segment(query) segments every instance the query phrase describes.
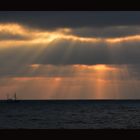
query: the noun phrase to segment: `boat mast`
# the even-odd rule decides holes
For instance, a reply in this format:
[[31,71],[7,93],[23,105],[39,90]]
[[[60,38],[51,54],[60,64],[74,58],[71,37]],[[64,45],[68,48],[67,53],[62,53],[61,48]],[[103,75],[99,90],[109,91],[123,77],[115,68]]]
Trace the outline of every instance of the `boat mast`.
[[16,92],[14,96],[15,100],[17,99]]

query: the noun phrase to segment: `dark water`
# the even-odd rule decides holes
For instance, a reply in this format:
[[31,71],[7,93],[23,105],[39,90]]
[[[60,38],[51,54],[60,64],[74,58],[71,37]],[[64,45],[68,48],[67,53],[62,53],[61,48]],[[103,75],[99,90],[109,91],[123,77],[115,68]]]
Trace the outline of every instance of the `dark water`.
[[26,101],[12,102],[0,101],[0,128],[3,129],[13,128],[14,130],[15,128],[22,129],[45,129],[78,129],[108,129],[112,128],[123,129],[135,129],[140,128],[140,100],[120,100],[116,101],[110,100],[69,100],[63,101],[65,100],[54,100],[50,101]]

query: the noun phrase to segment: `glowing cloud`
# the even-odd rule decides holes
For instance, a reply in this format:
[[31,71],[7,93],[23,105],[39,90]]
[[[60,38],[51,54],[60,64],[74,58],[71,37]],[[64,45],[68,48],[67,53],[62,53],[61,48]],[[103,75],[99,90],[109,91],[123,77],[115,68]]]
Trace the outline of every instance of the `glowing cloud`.
[[[56,40],[63,40],[76,41],[85,43],[87,42],[92,44],[93,43],[99,43],[114,44],[123,42],[136,41],[140,41],[140,35],[135,35],[123,37],[113,38],[108,38],[90,37],[81,37],[71,34],[71,29],[69,28],[64,28],[57,29],[54,31],[41,30],[34,28],[29,27],[16,23],[0,23],[0,36],[4,34],[5,39],[2,40],[1,38],[0,43],[0,47],[3,46],[19,46],[24,45],[28,46],[39,44],[47,44]],[[9,38],[8,39],[8,35],[14,36],[15,35],[17,35],[17,39],[16,41],[16,36],[14,40]],[[18,35],[26,38],[20,39],[22,40],[18,39]],[[6,38],[6,34],[7,36],[7,41]]]
[[7,33],[15,35],[15,34],[22,35],[27,35],[27,29],[24,27],[16,23],[0,23],[0,33]]
[[[94,99],[117,98],[140,97],[139,91],[140,83],[140,28],[139,24],[126,24],[132,18],[135,17],[135,22],[139,23],[134,15],[130,19],[124,15],[125,18],[121,18],[121,20],[113,15],[105,20],[106,16],[105,17],[103,12],[100,16],[95,12],[96,17],[88,16],[90,12],[87,12],[86,17],[84,13],[75,17],[76,13],[71,15],[65,12],[66,15],[61,17],[56,11],[51,17],[50,11],[47,15],[42,13],[34,14],[32,13],[28,18],[28,11],[24,16],[24,18],[19,18],[21,13],[19,12],[12,17],[8,19],[10,13],[6,11],[7,19],[5,20],[2,18],[5,16],[1,16],[0,21],[0,98],[4,98],[4,95],[8,92],[13,92],[17,91],[19,98],[26,99],[34,98],[37,99],[70,99],[74,98],[83,99]],[[63,20],[58,21],[58,14]],[[2,21],[9,21],[9,22],[5,23]],[[10,22],[11,18],[13,22]],[[91,15],[93,15],[94,11]]]

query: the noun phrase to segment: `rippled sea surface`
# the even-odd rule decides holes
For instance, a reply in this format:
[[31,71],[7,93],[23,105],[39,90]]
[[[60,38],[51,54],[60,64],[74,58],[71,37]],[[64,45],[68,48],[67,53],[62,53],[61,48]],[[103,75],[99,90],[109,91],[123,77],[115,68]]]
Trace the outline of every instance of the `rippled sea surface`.
[[14,102],[0,101],[0,129],[10,129],[8,128],[17,129],[111,129],[135,129],[140,128],[140,100],[104,100],[51,100],[49,101],[24,101]]

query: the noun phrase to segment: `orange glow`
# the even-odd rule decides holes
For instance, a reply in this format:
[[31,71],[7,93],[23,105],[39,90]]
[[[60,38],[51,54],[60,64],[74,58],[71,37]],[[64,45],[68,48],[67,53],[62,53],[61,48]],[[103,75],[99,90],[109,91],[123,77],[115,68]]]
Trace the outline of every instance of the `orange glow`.
[[53,80],[57,81],[61,81],[61,78],[57,77]]
[[107,37],[106,42],[111,43],[118,43],[126,41],[139,41],[140,39],[140,35],[135,35],[131,36],[124,37],[114,38],[108,38]]
[[95,65],[94,68],[96,70],[101,71],[108,70],[108,67],[106,65],[100,64],[99,65]]
[[42,30],[36,29],[38,28],[33,28],[27,27],[21,24],[15,23],[0,23],[0,35],[4,33],[5,35],[5,33],[9,35],[15,35],[25,37],[25,40],[23,37],[21,40],[16,38],[14,39],[6,38],[6,35],[4,40],[1,39],[0,44],[0,49],[3,45],[3,47],[19,46],[30,46],[40,44],[45,44],[46,46],[51,42],[55,41],[56,39],[59,40],[63,40],[76,41],[84,43],[88,42],[91,43],[106,43],[110,45],[113,44],[125,42],[130,41],[140,41],[140,35],[135,35],[123,37],[113,38],[108,38],[90,37],[81,37],[71,34],[71,29],[69,28],[61,28],[54,31]]
[[75,68],[81,70],[91,70],[96,71],[94,70],[99,71],[113,71],[118,69],[116,68],[115,67],[103,64],[91,65],[80,65],[76,64],[78,65],[74,65]]
[[[62,73],[66,66],[62,67],[64,68],[58,66],[54,68],[54,69],[58,71],[54,74],[56,75],[50,75],[44,76],[42,75],[34,77],[33,75],[25,77],[8,77],[6,84],[4,79],[3,81],[3,85],[0,85],[1,93],[2,93],[0,97],[4,97],[5,98],[6,93],[12,94],[16,91],[18,95],[19,98],[24,99],[34,98],[41,99],[54,99],[58,98],[65,99],[105,99],[109,98],[116,99],[120,98],[124,96],[121,90],[127,90],[126,86],[127,87],[133,87],[130,89],[128,89],[134,93],[133,91],[136,90],[140,83],[137,83],[136,79],[128,78],[130,79],[120,80],[121,76],[123,76],[127,78],[130,77],[129,74],[128,68],[124,66],[119,67],[115,66],[104,65],[100,64],[101,65],[93,65],[89,66],[83,65],[68,66],[73,72],[73,67],[77,68],[75,69],[76,73],[74,75],[70,76],[64,75],[66,76],[59,75],[59,73]],[[53,66],[45,67],[41,66],[46,72],[49,71],[53,71],[53,67]],[[32,67],[36,67],[35,68],[39,66],[38,64],[33,64]],[[120,89],[120,87],[122,88],[124,89]],[[64,72],[67,73],[67,71]]]
[[16,23],[7,23],[3,24],[0,24],[0,33],[5,33],[5,32],[10,34],[14,34],[13,35],[15,34],[24,35],[27,33],[27,29],[24,27]]
[[35,68],[35,69],[40,67],[40,64],[33,64],[29,66],[33,67],[31,68]]

